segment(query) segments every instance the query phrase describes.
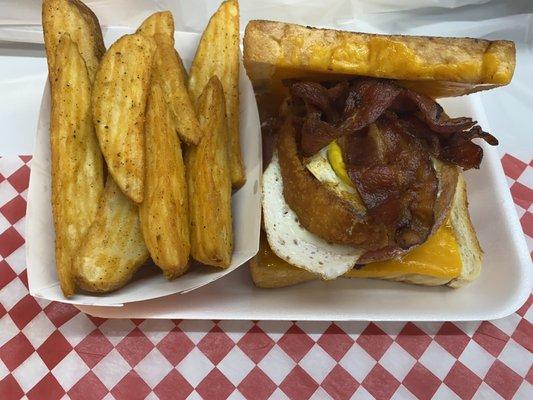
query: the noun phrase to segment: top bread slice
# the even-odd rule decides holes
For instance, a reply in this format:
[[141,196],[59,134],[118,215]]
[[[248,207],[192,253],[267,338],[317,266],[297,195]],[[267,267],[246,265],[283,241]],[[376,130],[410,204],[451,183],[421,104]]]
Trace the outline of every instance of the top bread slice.
[[244,39],[244,65],[256,91],[269,90],[281,79],[292,78],[330,79],[345,75],[356,75],[399,80],[400,84],[435,98],[458,96],[505,85],[511,81],[515,66],[515,47],[513,42],[501,40],[493,41],[469,38],[454,38],[372,34],[312,28],[288,23],[259,20],[252,20],[246,27]]
[[[483,253],[481,249],[469,216],[466,183],[461,174],[458,180],[453,203],[450,213],[449,218],[459,249],[462,266],[460,275],[452,280],[432,276],[417,274],[396,274],[378,278],[387,280],[400,281],[415,284],[430,286],[447,285],[454,288],[458,288],[476,279],[480,272]],[[263,233],[261,250],[250,262],[250,269],[253,282],[256,286],[264,288],[275,288],[289,286],[304,282],[320,279],[317,275],[294,266],[277,257],[268,245]],[[357,274],[349,271],[342,276],[348,278],[358,278]]]

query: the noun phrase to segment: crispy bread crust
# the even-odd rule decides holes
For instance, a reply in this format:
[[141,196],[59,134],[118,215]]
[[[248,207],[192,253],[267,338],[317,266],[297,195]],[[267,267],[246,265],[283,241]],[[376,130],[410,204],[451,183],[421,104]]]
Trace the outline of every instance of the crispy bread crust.
[[380,35],[312,28],[287,23],[259,20],[253,20],[247,24],[244,39],[244,64],[255,89],[269,89],[275,80],[291,77],[307,77],[314,74],[325,75],[328,80],[333,75],[358,75],[401,80],[404,85],[418,91],[437,97],[457,96],[508,84],[512,78],[515,66],[515,47],[513,42],[501,40],[496,41],[468,38],[451,38],[396,35]]
[[291,265],[287,263],[283,268],[272,268],[262,264],[258,255],[253,258],[249,262],[252,279],[255,285],[262,288],[276,288],[288,286],[318,279],[315,274]]
[[459,179],[455,197],[455,202],[451,212],[451,219],[453,228],[459,244],[463,266],[462,271],[460,276],[447,284],[451,287],[458,288],[474,280],[479,276],[481,269],[483,253],[469,215],[468,209],[467,188],[465,181],[461,174]]

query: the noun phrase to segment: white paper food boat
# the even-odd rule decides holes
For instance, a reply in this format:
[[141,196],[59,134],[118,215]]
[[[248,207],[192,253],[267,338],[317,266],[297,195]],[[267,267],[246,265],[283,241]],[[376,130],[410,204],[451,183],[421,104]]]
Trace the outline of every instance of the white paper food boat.
[[[137,279],[115,292],[98,296],[77,294],[68,299],[64,297],[60,289],[55,267],[54,248],[54,234],[50,196],[51,191],[49,126],[50,116],[50,92],[48,82],[44,90],[37,129],[35,150],[32,162],[26,223],[26,240],[27,268],[30,294],[39,298],[82,305],[117,306],[127,303],[156,298],[172,294],[188,292],[210,283],[224,276],[242,265],[257,253],[259,244],[261,206],[260,201],[260,181],[262,170],[262,163],[260,126],[256,103],[251,83],[241,64],[240,83],[240,119],[241,143],[246,171],[246,184],[233,195],[232,206],[234,229],[234,250],[231,267],[224,269],[193,268],[186,274],[173,281],[167,281],[162,274],[151,274],[145,278]],[[185,65],[189,66],[194,56],[200,36],[195,33],[175,32],[176,47]],[[124,34],[132,32],[126,29],[113,28],[105,30],[105,41],[107,46]]]

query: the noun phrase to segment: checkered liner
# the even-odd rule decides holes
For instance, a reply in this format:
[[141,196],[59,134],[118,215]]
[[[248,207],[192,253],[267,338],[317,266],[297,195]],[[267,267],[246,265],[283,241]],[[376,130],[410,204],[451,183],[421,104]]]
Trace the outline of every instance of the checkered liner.
[[[496,321],[453,323],[284,322],[254,321],[130,320],[107,320],[88,316],[69,305],[35,299],[28,294],[24,252],[24,218],[31,157],[0,157],[0,400],[24,398],[53,400],[65,398],[80,399],[260,399],[373,399],[512,399],[533,399],[533,295],[516,314]],[[533,248],[533,161],[528,164],[506,154],[502,161],[531,252]]]

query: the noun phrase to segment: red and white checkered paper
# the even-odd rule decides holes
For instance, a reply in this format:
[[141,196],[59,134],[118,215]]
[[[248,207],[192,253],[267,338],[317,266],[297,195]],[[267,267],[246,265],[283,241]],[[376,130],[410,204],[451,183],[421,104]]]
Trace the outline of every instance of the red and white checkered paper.
[[[500,320],[480,322],[411,323],[226,321],[162,320],[108,320],[90,317],[70,305],[35,299],[28,294],[24,250],[24,221],[31,156],[0,158],[0,400],[20,399],[26,396],[31,400],[80,399],[235,399],[431,399],[533,399],[533,295],[517,313]],[[506,154],[502,161],[531,252],[533,248],[533,161],[528,164]]]

